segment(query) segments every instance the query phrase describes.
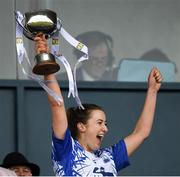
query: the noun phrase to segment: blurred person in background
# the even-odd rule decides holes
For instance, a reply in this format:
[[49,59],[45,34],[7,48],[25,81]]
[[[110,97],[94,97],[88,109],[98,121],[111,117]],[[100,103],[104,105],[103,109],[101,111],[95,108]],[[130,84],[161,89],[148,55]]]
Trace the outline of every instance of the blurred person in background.
[[[98,31],[88,31],[90,32],[85,32],[77,36],[76,39],[87,46],[88,47],[89,55],[89,60],[84,61],[81,66],[77,69],[77,80],[90,81],[115,81],[117,80],[117,76],[118,66],[114,63],[115,61],[112,50],[113,48],[113,41],[112,37],[102,32]],[[68,74],[65,73],[57,75],[57,79],[62,80],[68,80],[67,75]],[[73,53],[78,60],[83,54],[82,52],[75,49]]]
[[40,170],[39,166],[35,164],[28,161],[24,155],[18,152],[10,152],[12,153],[8,153],[3,160],[2,164],[0,166],[4,168],[8,169],[16,173],[17,176],[39,176],[40,172]]

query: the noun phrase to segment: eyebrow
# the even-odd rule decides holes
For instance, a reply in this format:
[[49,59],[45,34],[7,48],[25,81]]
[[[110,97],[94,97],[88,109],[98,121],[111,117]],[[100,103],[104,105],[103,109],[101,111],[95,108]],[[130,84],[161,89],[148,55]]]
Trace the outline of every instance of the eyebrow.
[[11,167],[8,169],[21,169],[19,168],[31,170],[30,168],[25,166],[20,166],[22,167]]
[[105,120],[98,118],[100,119],[95,120],[98,121],[99,121],[107,123],[107,120]]

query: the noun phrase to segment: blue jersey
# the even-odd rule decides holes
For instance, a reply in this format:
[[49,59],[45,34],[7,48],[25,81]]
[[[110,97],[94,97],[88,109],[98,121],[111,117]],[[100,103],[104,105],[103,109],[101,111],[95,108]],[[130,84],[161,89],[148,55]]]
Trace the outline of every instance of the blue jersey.
[[126,147],[124,141],[125,140],[121,140],[116,144],[108,148],[104,148],[97,150],[92,153],[85,150],[84,149],[77,141],[72,138],[69,129],[67,129],[64,140],[57,139],[53,134],[52,149],[52,156],[53,168],[56,176],[94,176],[98,177],[103,176],[117,176],[117,172],[123,168],[124,168],[129,165],[129,162]]

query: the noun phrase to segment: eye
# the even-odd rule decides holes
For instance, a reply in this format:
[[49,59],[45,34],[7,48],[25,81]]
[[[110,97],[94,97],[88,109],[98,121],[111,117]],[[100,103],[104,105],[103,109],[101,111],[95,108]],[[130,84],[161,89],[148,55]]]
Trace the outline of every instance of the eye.
[[22,172],[29,173],[32,171],[30,169],[26,168],[22,170],[24,171]]
[[98,121],[97,124],[100,125],[103,123],[100,121]]
[[20,171],[18,169],[10,168],[10,170],[15,171],[13,172],[17,173]]
[[101,126],[103,125],[107,126],[107,122],[102,121],[98,121],[97,124]]

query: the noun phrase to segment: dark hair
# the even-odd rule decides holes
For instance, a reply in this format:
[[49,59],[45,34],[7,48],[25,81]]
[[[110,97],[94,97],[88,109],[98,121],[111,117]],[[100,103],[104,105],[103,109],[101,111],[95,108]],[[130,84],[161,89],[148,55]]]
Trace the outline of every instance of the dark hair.
[[89,119],[91,114],[93,110],[99,110],[103,111],[103,110],[100,106],[93,104],[83,104],[84,109],[80,109],[79,107],[72,107],[67,109],[67,113],[68,125],[71,132],[71,136],[75,139],[77,139],[78,133],[77,123],[78,124],[80,122],[84,124],[86,124]]
[[3,162],[0,166],[4,167],[5,168],[11,168],[11,167],[20,165],[29,167],[31,171],[33,177],[34,176],[39,176],[40,172],[40,167],[38,165],[28,161],[26,157],[21,153],[17,152],[11,152],[7,154],[3,160]]
[[[112,56],[113,40],[111,36],[99,31],[88,31],[90,32],[85,32],[81,34],[79,34],[76,38],[76,39],[84,44],[88,47],[91,48],[91,47],[95,47],[102,43],[105,43],[107,45],[108,49],[109,61],[112,63],[114,59],[113,54]],[[73,52],[76,57],[79,58],[84,54],[80,51],[76,49]]]

